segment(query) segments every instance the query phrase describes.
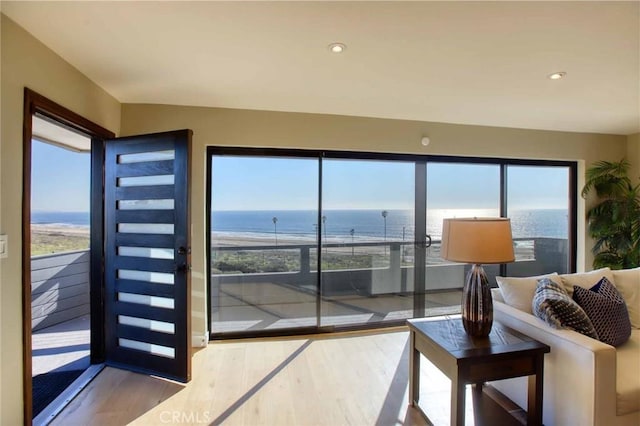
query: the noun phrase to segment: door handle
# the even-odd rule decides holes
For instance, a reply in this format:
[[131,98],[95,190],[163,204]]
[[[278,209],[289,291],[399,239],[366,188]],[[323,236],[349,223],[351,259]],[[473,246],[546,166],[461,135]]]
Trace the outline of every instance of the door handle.
[[426,234],[424,240],[416,242],[416,248],[420,248],[425,249],[431,247],[432,243],[432,239],[430,235]]
[[176,272],[189,272],[191,269],[191,265],[186,263],[182,263],[180,264],[176,264],[174,270]]

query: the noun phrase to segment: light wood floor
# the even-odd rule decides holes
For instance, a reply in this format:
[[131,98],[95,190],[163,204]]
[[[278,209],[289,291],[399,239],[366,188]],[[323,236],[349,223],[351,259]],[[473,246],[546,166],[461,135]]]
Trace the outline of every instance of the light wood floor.
[[[390,331],[273,339],[261,339],[214,342],[194,354],[192,381],[186,385],[107,367],[52,423],[58,425],[119,425],[130,424],[149,425],[172,424],[285,425],[426,425],[424,419],[408,405],[408,332],[402,328]],[[448,424],[449,402],[449,381],[423,358],[421,373],[421,404],[436,425]],[[473,405],[468,392],[467,424],[473,424]]]

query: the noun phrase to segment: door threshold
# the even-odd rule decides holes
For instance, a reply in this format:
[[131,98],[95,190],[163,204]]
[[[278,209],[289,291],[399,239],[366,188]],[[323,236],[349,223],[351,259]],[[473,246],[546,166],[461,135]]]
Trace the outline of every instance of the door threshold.
[[45,426],[52,422],[57,415],[92,381],[105,366],[104,364],[92,364],[73,382],[41,412],[33,420],[33,426]]

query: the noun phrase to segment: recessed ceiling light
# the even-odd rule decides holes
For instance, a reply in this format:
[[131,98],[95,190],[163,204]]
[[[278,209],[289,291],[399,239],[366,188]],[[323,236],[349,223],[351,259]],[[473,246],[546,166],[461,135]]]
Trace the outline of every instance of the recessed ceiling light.
[[329,48],[329,50],[333,53],[341,53],[346,49],[346,45],[345,45],[341,43],[332,43],[328,46]]
[[561,79],[566,76],[566,72],[557,72],[552,74],[551,74],[547,77],[552,80],[557,80]]

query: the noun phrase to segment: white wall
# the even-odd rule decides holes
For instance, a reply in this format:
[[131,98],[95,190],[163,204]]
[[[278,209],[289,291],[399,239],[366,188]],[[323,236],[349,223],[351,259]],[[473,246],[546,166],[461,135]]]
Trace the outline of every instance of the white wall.
[[[626,136],[617,136],[515,129],[328,115],[159,105],[123,104],[121,133],[127,135],[189,128],[193,130],[192,205],[193,234],[192,245],[193,329],[198,334],[207,329],[205,318],[206,308],[205,253],[206,147],[210,145],[221,146],[270,147],[321,149],[466,156],[572,160],[579,161],[580,189],[584,182],[584,166],[599,160],[617,160],[626,153]],[[579,198],[578,270],[591,269],[590,243],[585,236],[585,201]],[[424,134],[431,138],[431,144],[424,148],[419,141]]]
[[0,233],[9,235],[9,257],[0,261],[0,424],[13,425],[22,424],[23,407],[22,400],[22,270],[21,266],[22,252],[21,234],[22,228],[22,162],[23,89],[27,87],[114,132],[118,132],[120,125],[120,106],[119,102],[5,16],[1,14],[1,90],[0,189]]

